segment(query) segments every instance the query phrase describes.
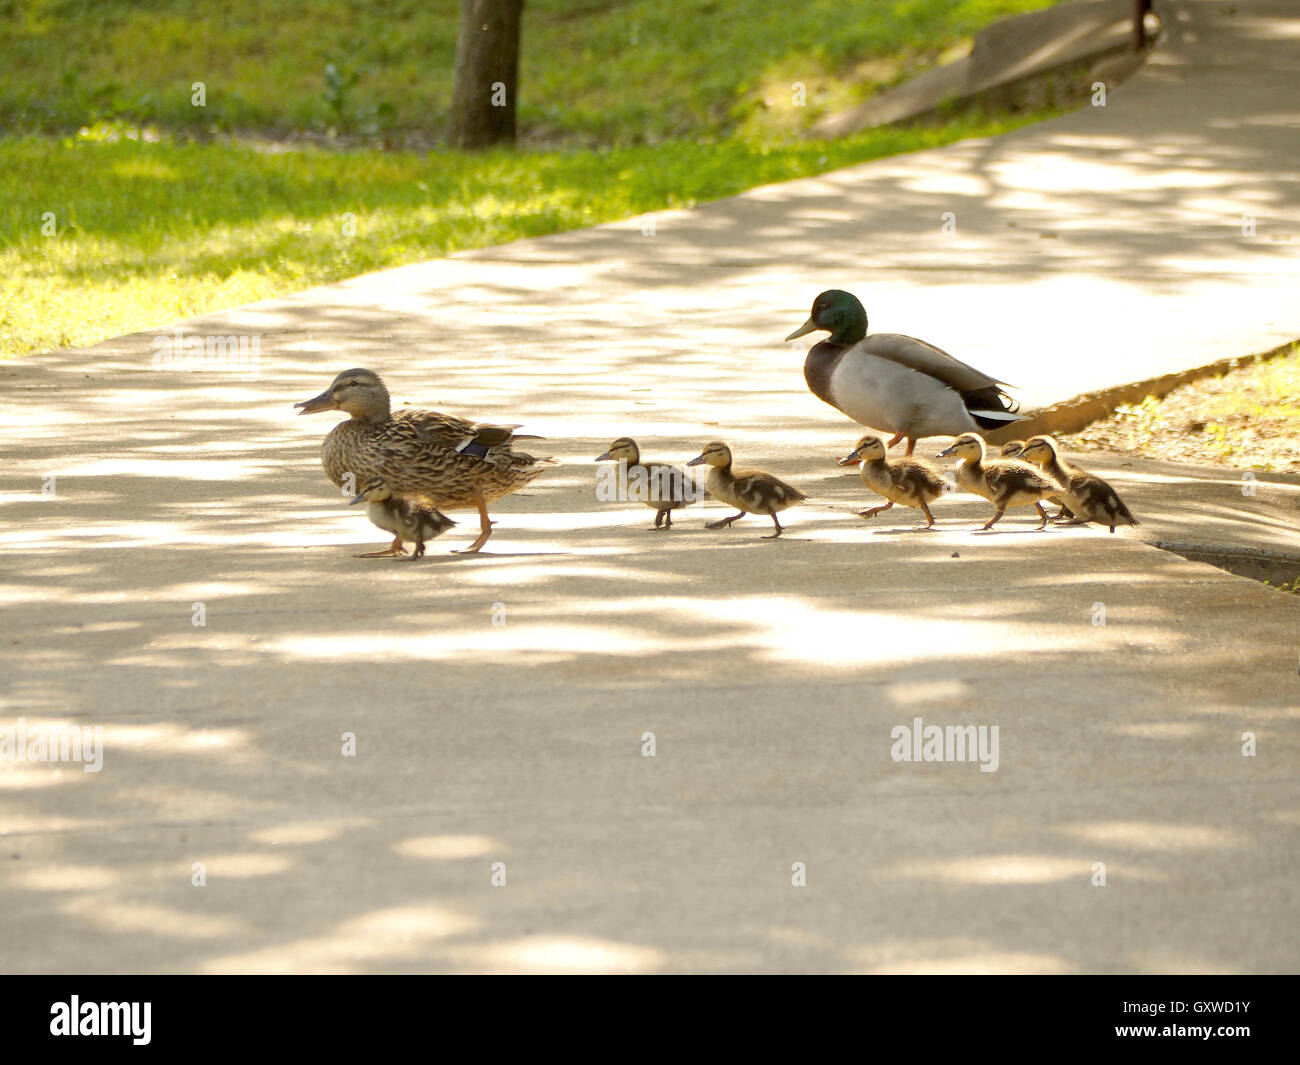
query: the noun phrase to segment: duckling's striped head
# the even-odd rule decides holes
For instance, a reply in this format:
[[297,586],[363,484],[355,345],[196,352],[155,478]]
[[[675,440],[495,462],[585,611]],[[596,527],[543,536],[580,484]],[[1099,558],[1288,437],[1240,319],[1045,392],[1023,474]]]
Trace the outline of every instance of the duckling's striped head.
[[631,437],[620,437],[613,442],[604,454],[598,457],[593,461],[615,461],[624,460],[631,466],[639,463],[639,447]]
[[1025,441],[1013,440],[1003,444],[1000,453],[1001,457],[1007,458],[1020,456],[1025,448]]
[[730,449],[726,443],[719,441],[714,441],[705,445],[701,454],[688,462],[687,466],[693,466],[704,464],[717,468],[726,468],[732,465],[732,455]]
[[787,342],[819,329],[831,332],[829,340],[833,343],[850,346],[864,339],[867,332],[868,321],[866,312],[861,302],[850,293],[840,290],[826,290],[819,294],[814,301],[809,319],[799,328],[786,337]]
[[390,410],[390,400],[388,391],[379,375],[366,369],[354,368],[338,374],[328,389],[313,398],[295,404],[301,415],[329,410],[342,410],[361,420],[382,420],[388,417]]
[[985,454],[985,444],[982,438],[974,433],[964,433],[957,437],[951,446],[939,453],[939,458],[953,456],[972,461],[982,460]]
[[374,477],[367,481],[362,487],[359,493],[349,502],[351,506],[363,501],[370,503],[382,502],[391,498],[392,492],[383,477]]
[[861,461],[873,462],[886,457],[887,451],[884,443],[878,436],[867,434],[860,438],[854,450],[837,463],[842,466],[852,466]]
[[1025,444],[1021,456],[1025,460],[1041,466],[1056,459],[1057,455],[1057,448],[1055,440],[1051,437],[1046,435],[1031,437]]

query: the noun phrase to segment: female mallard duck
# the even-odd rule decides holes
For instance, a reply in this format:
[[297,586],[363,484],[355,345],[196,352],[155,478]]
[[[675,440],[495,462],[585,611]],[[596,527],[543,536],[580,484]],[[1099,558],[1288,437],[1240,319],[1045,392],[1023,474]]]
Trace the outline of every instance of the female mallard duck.
[[1028,463],[1016,458],[987,460],[984,440],[975,433],[966,433],[959,436],[950,447],[940,453],[939,457],[956,456],[962,460],[955,472],[959,486],[992,502],[996,513],[982,528],[988,530],[1001,519],[1009,507],[1034,505],[1041,516],[1040,530],[1046,527],[1048,516],[1041,501],[1063,493],[1064,489],[1057,481]]
[[889,459],[885,445],[876,435],[864,435],[852,452],[839,461],[840,466],[850,466],[860,462],[860,476],[863,484],[888,500],[885,505],[859,511],[860,517],[871,518],[898,503],[923,510],[927,519],[926,529],[932,528],[935,520],[928,505],[950,488],[940,471],[928,462],[914,458]]
[[700,455],[688,462],[688,467],[706,463],[711,467],[707,479],[707,490],[711,496],[738,509],[740,513],[705,525],[710,529],[727,527],[748,513],[768,515],[772,518],[776,532],[763,538],[777,538],[784,530],[776,516],[779,512],[808,498],[802,492],[769,473],[758,470],[732,470],[732,454],[728,446],[719,440],[706,445]]
[[426,501],[395,497],[384,479],[376,477],[368,481],[357,496],[351,500],[352,506],[364,500],[368,503],[368,516],[375,526],[396,535],[389,549],[361,554],[355,557],[366,558],[405,555],[404,541],[415,542],[414,559],[424,556],[426,541],[435,538],[457,524]]
[[789,341],[816,330],[828,330],[832,335],[811,348],[803,366],[808,387],[818,397],[861,424],[894,433],[887,447],[907,438],[906,456],[912,455],[917,438],[997,428],[1022,419],[1001,382],[965,364],[930,343],[901,334],[867,334],[868,315],[859,300],[848,292],[828,289],[815,298],[809,320],[785,339]]
[[480,518],[480,535],[463,553],[475,553],[488,541],[492,526],[486,505],[529,484],[554,462],[511,450],[516,426],[480,424],[437,412],[414,409],[391,412],[389,394],[380,376],[364,368],[340,372],[326,392],[296,405],[302,414],[341,409],[352,417],[334,427],[322,443],[322,464],[329,479],[337,486],[362,484],[381,477],[395,496],[425,498],[434,506],[446,509],[477,508]]
[[672,529],[671,512],[697,500],[700,494],[693,479],[680,467],[658,462],[642,463],[638,445],[630,437],[620,437],[613,442],[607,451],[597,458],[595,462],[626,462],[628,497],[657,510],[654,529]]
[[1069,524],[1082,524],[1090,521],[1109,526],[1109,531],[1113,534],[1117,525],[1135,525],[1139,524],[1115,491],[1105,480],[1059,458],[1055,440],[1049,436],[1034,436],[1025,445],[1022,457],[1038,466],[1064,486],[1063,511],[1057,517],[1067,516],[1073,519]]

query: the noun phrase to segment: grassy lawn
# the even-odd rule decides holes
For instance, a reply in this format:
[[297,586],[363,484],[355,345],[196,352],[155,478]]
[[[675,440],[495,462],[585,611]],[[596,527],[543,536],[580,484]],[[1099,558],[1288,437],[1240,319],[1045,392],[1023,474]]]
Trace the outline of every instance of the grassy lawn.
[[[927,128],[881,130],[825,143],[801,138],[802,127],[960,46],[972,31],[1007,14],[1050,5],[1051,0],[807,0],[794,17],[766,0],[639,0],[599,3],[528,0],[523,35],[521,150],[466,155],[441,149],[456,24],[456,0],[243,0],[194,8],[180,0],[104,3],[94,0],[0,0],[0,238],[0,257],[8,298],[0,309],[0,357],[86,343],[184,317],[424,258],[731,195],[757,185],[1012,128],[1042,115],[964,116]],[[331,62],[354,86],[330,96],[323,71]],[[190,106],[194,81],[206,82],[207,107]],[[794,107],[791,84],[807,85],[807,107]]]
[[[312,127],[440,137],[446,128],[459,0],[230,0],[201,5],[189,0],[0,0],[0,128],[31,132],[68,132],[103,118],[201,133],[247,129],[287,132]],[[1052,5],[1053,0],[803,0],[795,6],[751,0],[526,0],[522,37],[520,120],[526,140],[608,146],[733,131],[766,112],[783,112],[785,123],[794,127],[900,79],[1000,17]],[[324,70],[331,62],[352,88],[330,94]],[[791,107],[792,83],[807,85],[807,107]],[[190,104],[195,80],[206,84],[206,108]]]

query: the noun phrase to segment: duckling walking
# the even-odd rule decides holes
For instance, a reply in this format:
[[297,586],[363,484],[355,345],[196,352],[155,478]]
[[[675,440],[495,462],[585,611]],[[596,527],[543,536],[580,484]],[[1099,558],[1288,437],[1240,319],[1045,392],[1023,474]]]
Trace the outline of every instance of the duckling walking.
[[860,477],[864,484],[887,500],[886,504],[857,512],[864,518],[871,518],[898,503],[922,510],[928,520],[923,529],[932,529],[935,520],[928,506],[947,490],[948,484],[940,471],[928,462],[913,458],[888,459],[885,443],[879,437],[868,434],[861,438],[852,452],[839,461],[840,466],[850,466],[860,462]]
[[700,455],[688,462],[688,467],[707,463],[710,467],[707,482],[707,489],[711,496],[738,509],[740,513],[705,525],[709,530],[727,527],[747,514],[763,514],[771,517],[776,531],[763,538],[778,538],[784,530],[776,516],[779,512],[808,498],[799,490],[762,470],[733,471],[731,450],[725,442],[715,441],[707,444]]
[[868,317],[860,301],[847,291],[827,290],[816,296],[808,321],[786,338],[787,342],[819,329],[832,334],[809,350],[804,366],[806,382],[815,395],[862,425],[894,433],[887,447],[907,438],[906,456],[912,455],[917,438],[999,428],[1021,419],[1016,406],[1004,390],[1006,384],[962,362],[928,342],[900,334],[868,334]]
[[364,500],[368,503],[368,518],[378,527],[396,535],[389,549],[361,554],[354,557],[368,558],[406,555],[404,541],[414,542],[413,558],[424,556],[426,541],[435,538],[457,524],[431,505],[414,500],[395,497],[383,478],[372,478],[350,502],[354,505]]
[[1057,518],[1067,515],[1073,519],[1067,524],[1083,524],[1089,521],[1108,526],[1111,534],[1119,524],[1135,526],[1139,524],[1110,484],[1103,479],[1059,458],[1055,439],[1049,436],[1035,436],[1026,442],[1023,453],[1024,459],[1041,467],[1046,474],[1056,479],[1064,486],[1063,511]]
[[322,443],[322,464],[329,479],[339,487],[350,474],[359,485],[381,477],[396,496],[428,499],[433,506],[449,509],[476,508],[480,518],[480,535],[463,553],[478,552],[491,535],[492,525],[486,505],[529,484],[555,462],[511,450],[517,426],[476,423],[434,411],[405,409],[392,413],[389,394],[380,376],[361,368],[341,372],[324,393],[295,405],[304,414],[341,409],[351,417],[333,428]]
[[620,437],[613,442],[607,451],[597,458],[596,462],[621,461],[626,463],[626,467],[629,497],[655,509],[656,513],[654,529],[672,529],[671,511],[689,505],[699,497],[694,482],[684,470],[671,464],[655,462],[642,463],[637,443],[631,437]]
[[966,433],[959,436],[950,447],[940,453],[938,457],[956,456],[962,460],[956,471],[959,487],[993,502],[996,514],[981,528],[988,530],[1001,519],[1008,508],[1033,504],[1041,517],[1039,531],[1047,526],[1048,516],[1041,501],[1063,493],[1064,489],[1057,481],[1028,463],[1016,458],[987,460],[984,440],[975,433]]

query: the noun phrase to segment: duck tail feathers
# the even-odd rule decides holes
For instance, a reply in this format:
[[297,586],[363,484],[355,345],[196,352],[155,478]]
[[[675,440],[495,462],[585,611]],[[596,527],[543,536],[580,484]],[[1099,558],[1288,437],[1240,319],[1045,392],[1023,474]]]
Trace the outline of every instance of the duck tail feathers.
[[967,409],[971,416],[980,427],[986,429],[995,429],[1025,418],[1018,413],[1021,405],[1001,389],[991,386],[987,388],[968,391],[962,395]]

